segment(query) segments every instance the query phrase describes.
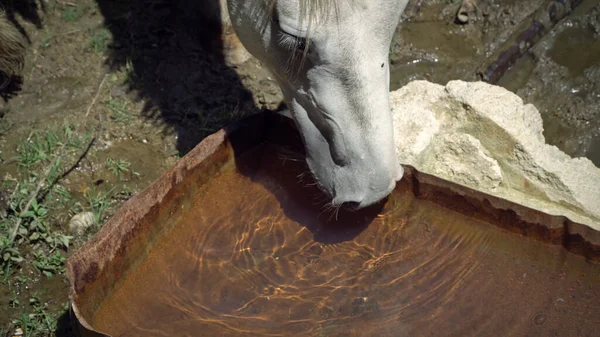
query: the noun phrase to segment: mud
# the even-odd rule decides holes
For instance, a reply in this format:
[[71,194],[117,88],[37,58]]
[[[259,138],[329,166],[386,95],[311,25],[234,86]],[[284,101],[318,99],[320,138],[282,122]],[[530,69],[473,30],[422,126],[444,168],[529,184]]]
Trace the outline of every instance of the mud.
[[600,167],[600,104],[600,32],[600,1],[583,1],[579,8],[569,17],[557,25],[553,31],[533,47],[527,58],[513,68],[509,76],[521,76],[522,82],[516,85],[506,81],[502,82],[506,87],[524,98],[525,102],[533,103],[542,114],[548,142],[560,148],[573,157],[584,156],[592,160],[596,165]]
[[[516,93],[527,103],[531,103],[538,108],[544,121],[545,136],[547,141],[573,157],[587,157],[600,166],[600,115],[598,102],[600,97],[600,13],[600,3],[596,0],[583,0],[573,12],[560,21],[537,43],[499,80],[498,84]],[[480,0],[467,25],[460,25],[452,23],[461,1],[450,3],[446,1],[411,1],[398,30],[391,50],[392,74],[392,91],[415,79],[423,79],[444,85],[453,78],[468,81],[480,80],[477,73],[482,65],[487,64],[491,56],[499,51],[508,38],[518,30],[520,24],[528,22],[530,16],[549,1],[484,1]]]

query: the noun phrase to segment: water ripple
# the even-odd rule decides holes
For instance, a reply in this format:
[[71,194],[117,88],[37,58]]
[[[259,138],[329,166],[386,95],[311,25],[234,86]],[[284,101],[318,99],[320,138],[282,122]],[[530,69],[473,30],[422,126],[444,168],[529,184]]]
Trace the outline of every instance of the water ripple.
[[95,326],[116,336],[291,336],[416,336],[437,333],[447,336],[547,335],[552,332],[593,331],[600,328],[599,301],[600,269],[595,265],[551,247],[513,235],[417,199],[400,186],[382,209],[370,218],[358,213],[339,214],[338,222],[332,223],[319,216],[319,207],[311,208],[271,176],[275,174],[268,170],[251,178],[232,173],[216,177],[196,198],[195,207],[175,229],[155,248],[147,259],[102,306],[94,320]]

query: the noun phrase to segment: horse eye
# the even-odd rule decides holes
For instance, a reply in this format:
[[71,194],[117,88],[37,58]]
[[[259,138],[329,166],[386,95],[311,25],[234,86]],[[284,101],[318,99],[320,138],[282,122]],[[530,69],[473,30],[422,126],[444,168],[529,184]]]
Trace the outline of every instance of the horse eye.
[[296,45],[296,49],[302,51],[304,51],[307,45],[307,41],[306,38],[296,37],[297,42]]
[[304,51],[307,46],[307,39],[290,34],[282,30],[279,23],[279,18],[275,14],[271,19],[271,21],[279,26],[279,36],[278,41],[279,39],[279,44],[290,51]]
[[307,39],[301,37],[295,36],[285,32],[281,31],[279,35],[279,44],[289,51],[304,51],[307,46]]

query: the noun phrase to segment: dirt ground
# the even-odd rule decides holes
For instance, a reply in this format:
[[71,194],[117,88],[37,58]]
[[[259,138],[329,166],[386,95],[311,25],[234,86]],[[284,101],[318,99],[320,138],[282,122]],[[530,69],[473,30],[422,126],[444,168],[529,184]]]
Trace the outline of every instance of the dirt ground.
[[[0,280],[0,337],[22,328],[25,336],[68,336],[68,302],[64,263],[66,257],[95,232],[112,213],[131,196],[145,188],[206,136],[228,123],[263,109],[275,109],[281,102],[280,92],[266,70],[253,58],[237,68],[225,65],[218,38],[219,25],[203,17],[202,1],[168,0],[32,0],[14,1],[0,0],[30,42],[22,83],[15,82],[1,94],[5,100],[0,102],[0,247],[2,265]],[[587,156],[600,165],[600,124],[598,100],[600,96],[600,3],[596,0],[584,0],[573,14],[561,21],[532,48],[499,82],[539,108],[544,118],[547,140],[573,156]],[[454,22],[461,1],[449,0],[411,0],[390,49],[393,90],[413,80],[424,79],[443,84],[452,79],[478,80],[477,72],[532,13],[548,0],[479,0],[466,25]],[[69,232],[69,220],[75,215],[89,213],[84,233]]]
[[497,53],[507,50],[514,39],[534,19],[539,20],[546,19],[553,12],[547,9],[550,5],[555,4],[560,14],[561,4],[576,6],[575,10],[542,32],[542,37],[530,46],[521,58],[495,83],[519,95],[524,101],[537,107],[543,117],[546,141],[573,157],[587,157],[600,167],[600,33],[600,0],[555,1],[547,0],[477,0],[468,24],[458,25],[453,22],[461,1],[434,1],[411,1],[404,15],[406,21],[399,26],[392,49],[392,91],[414,79],[424,79],[441,84],[457,79],[468,81],[480,80],[478,73],[493,61]]

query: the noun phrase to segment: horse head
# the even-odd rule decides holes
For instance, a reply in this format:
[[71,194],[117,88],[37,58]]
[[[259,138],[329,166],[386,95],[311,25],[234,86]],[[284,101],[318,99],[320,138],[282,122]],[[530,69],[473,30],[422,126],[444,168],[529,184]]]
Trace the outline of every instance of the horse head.
[[354,209],[360,209],[376,203],[389,195],[404,173],[395,152],[391,111],[389,103],[389,71],[388,56],[391,40],[408,0],[228,0],[228,10],[232,25],[244,47],[272,72],[283,92],[285,101],[303,139],[308,167],[323,191],[331,197],[333,206],[347,206]]

